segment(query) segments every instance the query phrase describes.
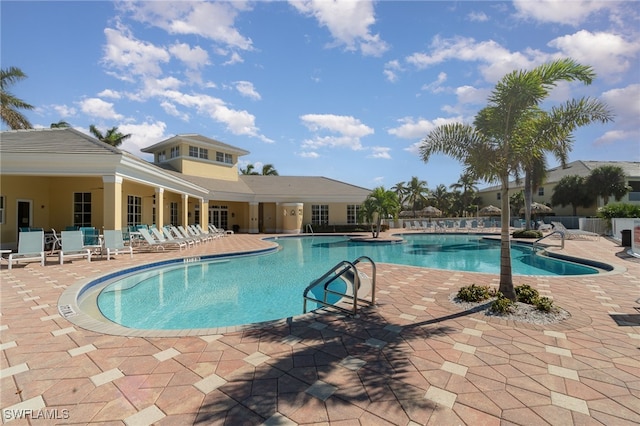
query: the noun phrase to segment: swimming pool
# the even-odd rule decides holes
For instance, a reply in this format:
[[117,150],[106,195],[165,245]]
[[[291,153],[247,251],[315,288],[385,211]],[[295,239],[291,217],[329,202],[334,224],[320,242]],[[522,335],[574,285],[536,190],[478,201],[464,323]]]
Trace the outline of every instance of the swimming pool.
[[[274,239],[282,249],[266,255],[222,258],[207,261],[167,265],[124,275],[108,282],[97,298],[98,307],[105,317],[123,326],[138,329],[165,329],[170,330],[221,327],[275,320],[302,314],[302,292],[309,283],[342,260],[353,260],[364,255],[379,263],[390,263],[442,269],[492,273],[499,273],[499,242],[477,236],[448,234],[403,234],[403,243],[375,244],[353,241],[344,236],[300,237],[286,237]],[[528,247],[514,245],[512,250],[513,272],[517,275],[578,275],[599,273],[595,268],[532,254]]]

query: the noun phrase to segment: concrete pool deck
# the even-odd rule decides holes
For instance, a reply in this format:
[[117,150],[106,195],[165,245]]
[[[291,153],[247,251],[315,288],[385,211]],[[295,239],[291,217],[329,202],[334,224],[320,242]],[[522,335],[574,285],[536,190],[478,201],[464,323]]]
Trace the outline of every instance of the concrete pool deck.
[[324,312],[254,328],[211,335],[157,338],[116,336],[83,330],[60,315],[57,305],[61,293],[72,284],[122,268],[175,257],[251,250],[269,246],[262,236],[236,234],[186,250],[134,254],[134,258],[78,260],[58,266],[52,256],[44,267],[34,263],[8,270],[4,261],[0,273],[0,346],[2,350],[0,402],[3,420],[12,424],[207,425],[429,425],[570,424],[639,425],[640,419],[640,259],[630,258],[616,242],[602,238],[598,241],[566,241],[563,253],[607,263],[618,268],[613,273],[572,277],[513,277],[516,285],[527,283],[571,313],[571,318],[556,324],[539,325],[502,320],[461,310],[449,302],[449,295],[465,284],[496,284],[499,278],[493,275],[378,264],[377,307],[365,309],[357,319]]

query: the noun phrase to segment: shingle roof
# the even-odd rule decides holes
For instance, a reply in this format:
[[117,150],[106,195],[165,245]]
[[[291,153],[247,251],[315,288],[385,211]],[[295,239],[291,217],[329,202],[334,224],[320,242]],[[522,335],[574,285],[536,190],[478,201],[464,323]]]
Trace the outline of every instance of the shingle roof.
[[6,131],[0,133],[0,153],[38,153],[49,154],[53,153],[71,155],[82,154],[102,154],[107,155],[120,154],[123,152],[117,148],[99,141],[92,137],[74,129],[70,128],[55,128],[53,129],[35,129]]
[[254,192],[263,195],[272,195],[278,197],[287,196],[293,194],[321,196],[365,196],[369,194],[371,190],[324,177],[304,176],[273,176],[251,175],[240,175],[240,179],[244,181]]

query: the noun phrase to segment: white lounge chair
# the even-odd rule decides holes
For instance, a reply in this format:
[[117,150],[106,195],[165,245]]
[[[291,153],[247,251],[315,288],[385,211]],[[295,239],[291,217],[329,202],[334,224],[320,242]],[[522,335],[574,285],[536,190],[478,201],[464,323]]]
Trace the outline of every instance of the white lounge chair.
[[232,230],[226,230],[222,228],[218,228],[214,225],[213,224],[209,224],[208,226],[211,231],[215,233],[219,233],[224,236],[231,235],[229,234],[234,234],[234,231]]
[[196,245],[201,243],[201,239],[192,236],[182,227],[179,228],[171,225],[170,229],[171,231],[177,239],[183,239],[191,242],[188,244],[192,244]]
[[184,247],[185,249],[189,246],[188,245],[185,241],[173,240],[166,239],[162,233],[156,228],[151,228],[151,231],[156,240],[162,243],[166,246],[177,246],[181,251]]
[[157,240],[150,234],[149,230],[143,228],[139,228],[138,231],[143,239],[143,247],[152,248],[156,250],[162,249],[164,252],[165,244]]
[[91,261],[92,249],[85,247],[83,233],[79,230],[77,231],[61,231],[61,240],[62,238],[61,248],[58,254],[59,258],[59,263],[63,264],[65,258],[86,257],[89,262]]
[[187,228],[191,233],[193,235],[198,238],[201,238],[204,242],[212,241],[214,237],[213,236],[212,234],[208,233],[201,232],[197,227],[193,225],[191,225],[187,226]]
[[107,255],[107,260],[110,260],[111,255],[124,254],[129,253],[131,259],[133,257],[133,250],[131,245],[124,245],[123,235],[121,230],[104,230],[104,244]]
[[18,249],[17,253],[10,253],[8,257],[8,269],[12,269],[12,264],[22,261],[40,261],[41,266],[45,266],[44,237],[44,231],[29,231],[27,232],[19,232]]
[[165,238],[169,241],[184,242],[187,246],[188,247],[192,247],[195,245],[195,241],[193,239],[189,239],[179,236],[174,236],[170,228],[165,226],[162,229],[163,234]]
[[210,230],[206,230],[201,227],[201,225],[197,224],[196,223],[195,227],[199,232],[205,235],[207,235],[212,238],[211,239],[217,238],[222,235],[220,234],[211,232]]
[[554,230],[559,231],[563,233],[565,239],[593,239],[598,240],[600,236],[598,233],[576,229],[568,229],[560,222],[551,222],[554,228]]

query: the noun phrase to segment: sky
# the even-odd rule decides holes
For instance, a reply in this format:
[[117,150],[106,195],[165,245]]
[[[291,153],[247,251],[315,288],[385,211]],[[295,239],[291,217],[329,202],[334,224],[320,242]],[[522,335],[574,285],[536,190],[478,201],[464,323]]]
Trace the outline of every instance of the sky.
[[615,115],[614,123],[595,123],[577,130],[569,160],[640,161],[640,2],[563,0],[473,1],[365,1],[343,0],[178,2],[174,1],[118,2],[99,1],[1,1],[0,58],[1,68],[18,67],[28,76],[7,89],[36,108],[25,113],[34,127],[47,127],[62,120],[87,134],[91,123],[103,131],[116,126],[121,133],[133,135],[120,147],[149,161],[153,159],[139,150],[177,134],[196,133],[250,151],[239,159],[239,166],[272,164],[281,176],[323,176],[367,188],[382,186],[387,189],[416,177],[432,188],[457,182],[463,170],[461,163],[439,154],[425,163],[419,156],[420,141],[437,126],[452,122],[472,123],[477,112],[487,105],[487,99],[497,82],[510,71],[531,69],[543,63],[568,57],[593,68],[597,76],[592,85],[560,83],[543,106],[547,108],[571,98],[594,97],[606,103]]

